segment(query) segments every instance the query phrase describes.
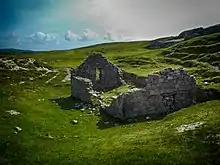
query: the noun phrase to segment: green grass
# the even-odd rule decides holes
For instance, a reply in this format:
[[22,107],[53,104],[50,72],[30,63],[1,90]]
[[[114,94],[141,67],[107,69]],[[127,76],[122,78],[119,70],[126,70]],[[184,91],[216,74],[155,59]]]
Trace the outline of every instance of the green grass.
[[[31,71],[10,71],[6,69],[0,71],[0,106],[0,164],[8,165],[9,164],[23,165],[38,164],[78,164],[83,165],[96,164],[112,164],[116,165],[126,164],[130,165],[139,164],[199,164],[220,164],[219,153],[220,155],[219,144],[220,140],[219,136],[220,126],[220,101],[211,101],[186,108],[169,115],[162,120],[141,122],[124,124],[111,127],[101,126],[97,123],[102,122],[100,116],[93,113],[82,112],[79,110],[63,107],[52,100],[62,98],[64,99],[70,97],[70,82],[65,83],[61,81],[66,75],[66,68],[71,67],[75,67],[81,63],[90,51],[102,51],[107,58],[128,72],[134,73],[138,75],[144,76],[167,67],[185,67],[191,74],[195,75],[199,84],[205,88],[214,88],[220,90],[219,71],[212,68],[212,62],[216,61],[212,54],[204,51],[204,59],[197,53],[181,52],[171,57],[164,55],[163,51],[170,51],[174,47],[162,50],[150,50],[144,48],[148,42],[132,42],[130,43],[113,43],[94,46],[74,50],[33,53],[10,56],[2,55],[5,57],[18,59],[19,58],[35,58],[37,61],[34,65],[49,67],[56,69],[60,74],[48,84],[44,83],[58,73],[48,73],[47,76],[39,77],[45,72]],[[177,133],[176,128],[183,124],[194,123],[192,122],[204,121],[206,125],[195,130],[182,133]],[[214,36],[210,38],[206,36],[206,38],[198,38],[182,42],[181,45],[187,42],[186,46],[192,46],[201,45],[199,40],[208,40],[207,42],[211,44],[218,44],[218,37]],[[104,94],[106,101],[119,93],[128,91],[131,87],[126,85]],[[6,111],[12,109],[19,111],[21,114],[17,116],[10,116]],[[14,134],[16,126],[22,128],[21,132]],[[211,83],[206,86],[203,84],[204,80]],[[77,120],[78,124],[72,124],[71,120]],[[74,101],[69,100],[66,104],[70,104],[74,104]],[[31,81],[28,77],[34,77],[35,79]],[[180,50],[184,50],[183,46],[179,46]],[[22,81],[26,82],[23,84],[18,84]]]

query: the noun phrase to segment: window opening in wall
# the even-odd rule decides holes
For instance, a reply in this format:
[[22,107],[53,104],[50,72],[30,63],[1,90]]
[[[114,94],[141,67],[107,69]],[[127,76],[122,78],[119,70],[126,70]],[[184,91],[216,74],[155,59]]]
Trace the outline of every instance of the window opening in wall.
[[96,81],[100,81],[101,75],[101,69],[96,68]]

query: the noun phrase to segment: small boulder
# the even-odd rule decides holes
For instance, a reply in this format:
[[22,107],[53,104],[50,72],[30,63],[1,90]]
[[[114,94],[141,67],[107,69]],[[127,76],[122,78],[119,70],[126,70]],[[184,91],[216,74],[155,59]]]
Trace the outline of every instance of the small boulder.
[[75,125],[76,124],[78,124],[78,121],[76,120],[72,120],[71,123]]
[[11,116],[16,115],[14,116],[20,115],[20,112],[18,112],[14,110],[5,111],[11,115]]
[[13,133],[17,134],[22,131],[22,128],[21,128],[17,126],[16,128],[15,126],[15,132]]

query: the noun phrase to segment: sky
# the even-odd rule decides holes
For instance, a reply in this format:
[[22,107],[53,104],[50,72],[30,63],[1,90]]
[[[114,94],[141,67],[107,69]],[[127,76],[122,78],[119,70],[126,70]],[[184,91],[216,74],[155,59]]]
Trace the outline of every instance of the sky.
[[106,42],[145,40],[149,40],[164,36],[177,35],[182,31],[192,28],[203,26],[204,27],[220,23],[220,0],[0,0],[0,48],[12,48],[30,50],[54,50],[69,49],[96,44]]

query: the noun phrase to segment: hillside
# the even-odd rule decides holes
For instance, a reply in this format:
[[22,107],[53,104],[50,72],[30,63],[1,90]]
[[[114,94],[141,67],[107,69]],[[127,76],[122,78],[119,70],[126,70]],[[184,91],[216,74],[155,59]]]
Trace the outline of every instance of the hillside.
[[[91,51],[96,51],[101,52],[112,62],[124,70],[128,72],[143,76],[168,67],[178,68],[183,67],[191,74],[195,76],[200,87],[202,88],[220,90],[220,33],[204,36],[182,41],[177,44],[167,48],[161,49],[147,49],[148,41],[103,44],[74,50],[43,52],[38,52],[10,55],[0,55],[0,105],[0,164],[8,165],[11,164],[21,165],[38,164],[78,164],[82,165],[95,164],[167,164],[199,164],[220,164],[220,146],[220,100],[214,100],[192,106],[171,114],[160,120],[154,120],[152,121],[147,118],[143,121],[120,123],[119,121],[112,119],[114,125],[109,125],[104,120],[102,115],[92,111],[96,108],[91,109],[70,98],[70,82],[68,79],[68,68],[74,68],[80,64]],[[178,131],[182,127],[186,128],[188,124],[197,123],[196,129],[185,131]],[[111,96],[119,93],[125,90],[125,86],[105,94]],[[71,123],[75,119],[78,123]]]

